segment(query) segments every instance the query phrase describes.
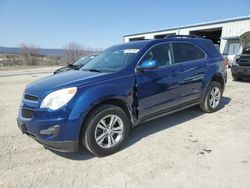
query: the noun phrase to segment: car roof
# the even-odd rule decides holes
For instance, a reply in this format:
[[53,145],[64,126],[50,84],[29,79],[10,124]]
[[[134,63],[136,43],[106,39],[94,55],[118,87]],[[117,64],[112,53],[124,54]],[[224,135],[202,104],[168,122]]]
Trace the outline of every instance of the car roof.
[[[186,41],[194,42],[199,41],[203,41],[208,40],[210,39],[200,38],[164,38],[162,39],[153,39],[145,40],[144,43],[147,44],[155,44],[165,42],[170,42],[181,41],[185,42]],[[129,42],[132,43],[138,43],[138,41],[133,41],[135,42]]]
[[123,43],[115,46],[115,47],[122,46],[128,48],[141,48],[145,46],[149,46],[154,45],[159,43],[168,42],[191,42],[195,43],[198,42],[207,41],[210,39],[207,39],[200,37],[198,38],[171,38],[155,39],[149,39],[136,41],[132,41],[127,43]]

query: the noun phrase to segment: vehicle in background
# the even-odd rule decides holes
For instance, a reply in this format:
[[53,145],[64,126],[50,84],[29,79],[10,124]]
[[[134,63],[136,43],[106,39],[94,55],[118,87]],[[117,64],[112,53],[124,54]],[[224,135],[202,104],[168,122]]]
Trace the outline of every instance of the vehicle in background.
[[72,64],[67,65],[67,66],[57,69],[54,73],[55,74],[71,70],[78,70],[86,64],[96,56],[96,54],[92,55],[85,56],[79,59],[79,60]]
[[228,47],[227,51],[222,54],[225,59],[227,60],[228,64],[228,68],[231,68],[233,63],[235,62],[236,58],[236,57],[239,53],[240,55],[241,45],[243,45],[237,42],[233,43],[230,43],[226,45],[228,46],[227,49]]
[[235,57],[236,55],[233,56],[223,55],[224,59],[225,63],[226,61],[227,68],[231,68],[234,61],[235,61]]
[[250,77],[250,46],[245,48],[244,48],[241,54],[236,56],[236,59],[231,68],[232,76],[234,81],[242,80],[242,78],[246,77]]
[[98,156],[104,156],[114,153],[123,147],[127,139],[130,129],[144,122],[197,105],[204,111],[210,113],[219,110],[227,78],[227,72],[221,55],[210,40],[199,37],[174,35],[163,39],[139,41],[121,44],[106,49],[85,65],[78,71],[70,71],[41,79],[30,84],[25,88],[17,121],[22,132],[30,136],[40,143],[49,148],[60,151],[77,151],[81,146],[85,146],[89,151]]

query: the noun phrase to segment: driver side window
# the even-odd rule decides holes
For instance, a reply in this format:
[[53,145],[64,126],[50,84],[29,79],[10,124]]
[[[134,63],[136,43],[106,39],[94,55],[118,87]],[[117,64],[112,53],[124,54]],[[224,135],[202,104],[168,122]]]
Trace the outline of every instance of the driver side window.
[[170,44],[160,44],[156,46],[155,46],[148,51],[144,56],[142,60],[143,63],[146,60],[155,60],[157,63],[157,67],[162,67],[168,65],[170,65],[174,63],[173,60],[172,49]]

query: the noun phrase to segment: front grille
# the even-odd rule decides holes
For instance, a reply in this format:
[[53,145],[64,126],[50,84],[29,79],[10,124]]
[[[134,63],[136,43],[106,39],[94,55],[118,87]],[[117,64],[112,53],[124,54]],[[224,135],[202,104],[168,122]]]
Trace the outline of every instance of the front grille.
[[250,67],[250,63],[239,63],[240,66],[246,67]]
[[34,112],[34,110],[23,108],[21,110],[22,117],[25,118],[32,118],[32,116]]
[[238,64],[241,66],[250,67],[250,63],[249,60],[239,60]]
[[240,58],[239,61],[242,62],[249,63],[250,59],[250,58],[246,59]]
[[241,56],[238,61],[238,64],[241,65],[239,66],[250,67],[250,56]]
[[38,101],[38,97],[36,96],[31,95],[27,94],[24,94],[24,99],[32,101]]

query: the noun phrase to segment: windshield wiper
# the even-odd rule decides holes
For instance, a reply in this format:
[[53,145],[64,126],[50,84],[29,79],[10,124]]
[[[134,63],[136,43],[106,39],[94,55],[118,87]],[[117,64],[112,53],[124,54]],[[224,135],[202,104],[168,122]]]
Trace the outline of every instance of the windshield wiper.
[[70,64],[70,65],[67,66],[74,69],[76,69],[80,67],[79,65]]
[[103,72],[97,69],[81,69],[84,71],[97,72],[101,73]]

